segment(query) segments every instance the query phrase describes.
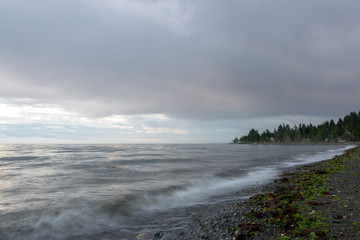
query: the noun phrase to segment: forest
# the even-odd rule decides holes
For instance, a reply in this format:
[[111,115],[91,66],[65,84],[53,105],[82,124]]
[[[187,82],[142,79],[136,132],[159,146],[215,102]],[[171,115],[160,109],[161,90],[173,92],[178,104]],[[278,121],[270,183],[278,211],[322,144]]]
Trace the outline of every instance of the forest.
[[325,142],[332,142],[336,143],[341,142],[360,141],[360,110],[359,113],[352,112],[343,118],[339,118],[337,122],[332,119],[316,126],[310,123],[309,125],[301,124],[291,127],[287,124],[281,124],[271,132],[267,129],[261,133],[257,130],[251,129],[248,134],[239,138],[235,137],[232,141],[232,143],[304,143],[316,142],[314,143]]

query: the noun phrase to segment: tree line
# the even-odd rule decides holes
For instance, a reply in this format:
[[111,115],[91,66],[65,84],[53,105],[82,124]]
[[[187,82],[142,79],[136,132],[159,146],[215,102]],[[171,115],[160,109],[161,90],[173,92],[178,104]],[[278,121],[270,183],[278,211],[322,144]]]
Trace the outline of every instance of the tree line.
[[248,134],[239,138],[235,137],[232,142],[235,143],[266,143],[270,142],[279,143],[295,143],[318,142],[337,142],[356,141],[360,141],[360,110],[359,113],[353,112],[340,119],[336,122],[332,119],[316,126],[311,123],[307,125],[303,124],[296,125],[290,128],[289,124],[281,124],[271,132],[267,129],[260,134],[257,130],[251,129]]

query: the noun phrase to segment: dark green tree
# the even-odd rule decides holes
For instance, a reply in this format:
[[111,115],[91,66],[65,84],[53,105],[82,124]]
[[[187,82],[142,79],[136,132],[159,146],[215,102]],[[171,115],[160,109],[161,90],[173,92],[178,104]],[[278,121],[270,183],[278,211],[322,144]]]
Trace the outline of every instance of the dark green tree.
[[240,141],[244,143],[257,142],[309,142],[309,141],[316,142],[337,142],[342,140],[351,141],[360,141],[360,110],[358,113],[352,112],[344,117],[339,119],[336,124],[332,119],[316,126],[311,124],[307,125],[300,123],[297,127],[296,125],[292,128],[287,124],[281,124],[271,132],[268,129],[260,134],[257,130],[251,129],[247,135],[241,137],[240,140],[236,138],[232,141],[235,143]]

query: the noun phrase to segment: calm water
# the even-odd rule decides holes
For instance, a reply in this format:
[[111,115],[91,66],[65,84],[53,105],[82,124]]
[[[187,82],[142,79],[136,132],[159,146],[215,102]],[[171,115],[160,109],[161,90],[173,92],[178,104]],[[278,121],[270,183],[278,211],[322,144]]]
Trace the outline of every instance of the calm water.
[[[330,158],[343,152],[352,146],[328,145],[321,146],[307,145],[235,145],[221,144],[199,145],[157,145],[0,145],[0,239],[65,239],[72,236],[107,232],[129,232],[138,233],[145,229],[150,232],[166,229],[171,229],[172,225],[166,222],[186,222],[186,217],[175,214],[179,209],[204,204],[212,204],[225,199],[233,199],[246,197],[239,195],[239,190],[269,181],[275,177],[283,168]],[[152,221],[156,215],[156,220]]]

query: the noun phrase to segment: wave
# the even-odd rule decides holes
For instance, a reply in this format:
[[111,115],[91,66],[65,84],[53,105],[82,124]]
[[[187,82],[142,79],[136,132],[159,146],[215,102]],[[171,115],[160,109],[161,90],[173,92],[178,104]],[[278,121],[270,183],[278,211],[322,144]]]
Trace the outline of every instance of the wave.
[[[157,189],[140,187],[148,181],[160,182],[169,178],[147,178],[141,179],[126,177],[130,175],[138,176],[134,168],[99,168],[103,171],[107,171],[108,176],[113,170],[116,176],[120,175],[125,179],[132,181],[129,188],[123,189],[129,192],[117,193],[122,188],[114,188],[114,195],[106,197],[76,194],[71,196],[75,202],[62,202],[57,205],[51,205],[36,212],[27,213],[22,217],[12,221],[9,219],[5,226],[0,227],[0,239],[18,240],[23,239],[39,240],[46,239],[64,239],[75,236],[96,234],[106,231],[117,232],[121,229],[125,230],[144,227],[142,221],[149,220],[150,223],[153,217],[160,218],[158,212],[170,212],[175,209],[219,202],[223,200],[246,197],[242,191],[247,188],[265,183],[273,179],[280,174],[282,168],[325,160],[340,154],[356,146],[352,145],[337,149],[324,151],[308,154],[297,154],[292,157],[288,154],[283,155],[270,155],[267,149],[264,159],[260,155],[253,155],[251,159],[247,158],[241,158],[241,153],[232,153],[227,161],[222,162],[214,157],[217,165],[211,169],[207,166],[201,166],[202,162],[198,159],[196,163],[206,170],[201,174],[194,170],[189,172],[180,167],[184,165],[175,165],[177,168],[169,167],[163,175],[180,176],[182,180],[171,179],[170,184],[156,185]],[[180,163],[190,166],[187,161],[194,161],[195,157],[187,159],[160,159],[147,160],[162,164],[166,161]],[[123,163],[119,158],[105,163],[100,166],[108,163],[117,167]],[[101,184],[104,188],[117,181],[115,177]],[[88,169],[87,165],[83,165],[79,162],[68,167],[75,168],[79,164],[80,169]],[[140,166],[144,166],[143,158],[131,160]],[[244,161],[252,161],[254,165],[246,165]],[[89,181],[80,186],[85,187],[93,182]],[[225,164],[230,166],[233,162],[237,165],[230,169]],[[276,153],[281,150],[277,148],[270,153]],[[188,173],[191,178],[187,179],[184,175]],[[93,168],[98,170],[98,165],[94,164]],[[22,161],[26,159],[15,159],[11,160]],[[94,193],[106,193],[100,191]],[[257,156],[259,160],[254,161]],[[276,157],[271,161],[272,156]],[[188,182],[184,183],[183,178]],[[100,181],[98,177],[95,181]]]
[[187,186],[172,191],[168,191],[158,194],[143,194],[139,200],[134,202],[134,204],[140,206],[140,209],[146,211],[151,211],[166,210],[181,207],[191,206],[199,204],[204,204],[209,202],[209,198],[214,197],[219,201],[220,200],[219,196],[227,195],[246,188],[250,186],[257,185],[265,182],[279,174],[278,170],[274,168],[259,168],[248,171],[244,176],[236,178],[222,178],[211,176],[199,179],[194,181]]
[[0,161],[31,161],[39,159],[39,157],[35,156],[18,156],[14,157],[2,157],[1,156]]
[[30,216],[17,221],[11,221],[2,227],[5,229],[0,229],[0,239],[9,240],[21,240],[25,239],[32,240],[44,240],[53,239],[51,240],[75,239],[74,236],[84,236],[96,234],[113,229],[119,229],[122,224],[125,224],[124,216],[119,215],[115,216],[106,212],[102,211],[94,204],[84,204],[83,206],[71,207],[64,209],[54,207],[41,212],[34,213]]
[[[11,234],[3,237],[5,239],[13,239],[17,240],[24,239],[65,239],[70,236],[92,234],[96,234],[104,231],[104,229],[111,230],[136,226],[139,216],[145,218],[156,212],[162,211],[166,211],[177,208],[191,206],[208,203],[209,198],[223,195],[243,189],[253,185],[259,184],[275,177],[279,172],[273,168],[267,168],[263,169],[255,169],[238,178],[229,178],[209,177],[196,180],[188,184],[188,186],[175,186],[166,189],[149,192],[138,192],[134,194],[129,194],[121,199],[104,202],[81,203],[79,207],[69,207],[62,209],[51,208],[38,214],[38,216],[27,220],[27,225],[17,226],[17,229],[10,230]],[[11,228],[15,228],[14,224]]]
[[347,145],[342,148],[336,149],[332,149],[330,150],[317,152],[313,154],[301,154],[294,156],[293,157],[293,158],[286,162],[284,162],[285,167],[292,167],[294,166],[306,164],[318,162],[330,159],[336,156],[336,155],[340,155],[344,153],[346,151],[355,147],[358,147],[355,145]]

